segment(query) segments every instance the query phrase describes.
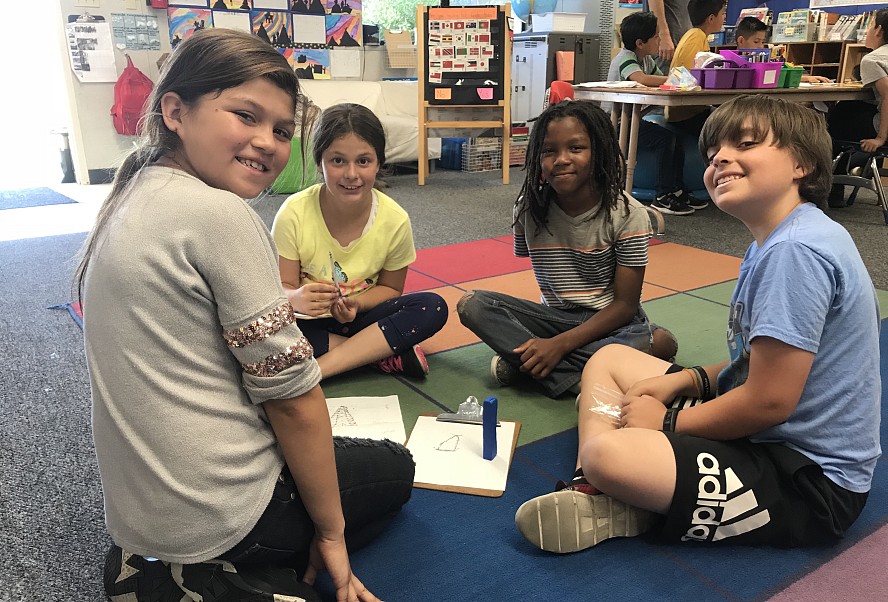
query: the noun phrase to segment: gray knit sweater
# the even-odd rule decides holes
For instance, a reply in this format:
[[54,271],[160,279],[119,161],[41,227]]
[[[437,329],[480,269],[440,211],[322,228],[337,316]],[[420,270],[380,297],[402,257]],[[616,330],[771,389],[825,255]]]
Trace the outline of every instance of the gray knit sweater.
[[84,326],[93,402],[93,430],[104,495],[107,527],[114,541],[128,551],[173,562],[194,563],[212,559],[236,544],[251,530],[266,507],[284,460],[261,404],[267,400],[300,396],[318,383],[321,375],[281,288],[275,248],[266,227],[252,209],[238,196],[211,187],[181,171],[154,166],[144,169],[93,255],[84,283]]

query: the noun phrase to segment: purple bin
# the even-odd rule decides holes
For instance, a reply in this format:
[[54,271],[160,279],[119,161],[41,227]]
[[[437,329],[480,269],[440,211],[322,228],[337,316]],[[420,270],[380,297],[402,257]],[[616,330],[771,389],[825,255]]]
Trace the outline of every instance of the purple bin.
[[734,87],[740,89],[748,89],[753,87],[754,79],[756,74],[754,70],[747,68],[742,68],[736,73]]
[[703,87],[707,89],[720,89],[733,88],[736,74],[741,69],[737,68],[703,68],[704,83]]

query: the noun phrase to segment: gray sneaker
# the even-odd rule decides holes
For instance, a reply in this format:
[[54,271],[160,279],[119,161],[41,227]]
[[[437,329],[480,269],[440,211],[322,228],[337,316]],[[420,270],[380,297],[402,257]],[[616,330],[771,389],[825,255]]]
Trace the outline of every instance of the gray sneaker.
[[512,365],[499,355],[494,355],[491,360],[490,365],[490,375],[495,384],[502,386],[506,386],[514,382],[518,374],[518,368]]
[[628,505],[604,494],[591,495],[573,490],[564,489],[526,501],[517,511],[515,518],[517,528],[531,544],[543,550],[558,553],[570,553],[586,549],[610,538],[635,536],[650,530],[656,520],[657,514]]

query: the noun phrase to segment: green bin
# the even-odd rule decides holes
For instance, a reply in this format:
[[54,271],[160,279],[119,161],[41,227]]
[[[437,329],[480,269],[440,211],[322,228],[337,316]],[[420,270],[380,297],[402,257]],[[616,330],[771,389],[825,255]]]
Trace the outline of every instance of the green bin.
[[318,182],[318,171],[310,151],[306,158],[305,165],[303,170],[303,158],[301,144],[301,138],[294,137],[291,141],[291,154],[287,165],[272,185],[273,192],[277,194],[292,194],[301,191]]
[[781,70],[777,87],[784,88],[798,88],[801,81],[801,78],[804,73],[804,68],[799,66],[790,66],[784,65]]

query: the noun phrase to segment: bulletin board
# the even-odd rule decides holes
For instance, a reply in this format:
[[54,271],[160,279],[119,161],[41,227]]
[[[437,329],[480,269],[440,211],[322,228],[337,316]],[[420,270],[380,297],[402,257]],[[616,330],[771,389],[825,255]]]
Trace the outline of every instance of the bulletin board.
[[[174,48],[199,29],[212,27],[237,29],[256,35],[278,49],[301,78],[314,79],[330,79],[332,73],[342,77],[360,77],[360,52],[362,45],[362,0],[170,0],[167,8],[171,44]],[[357,60],[358,65],[356,73],[354,64]]]
[[500,6],[438,7],[417,6],[417,18],[419,114],[419,148],[418,183],[423,186],[428,169],[427,160],[428,130],[499,129],[502,137],[502,172],[504,185],[509,183],[509,156],[511,84],[511,35],[508,22],[512,9],[508,3]]

